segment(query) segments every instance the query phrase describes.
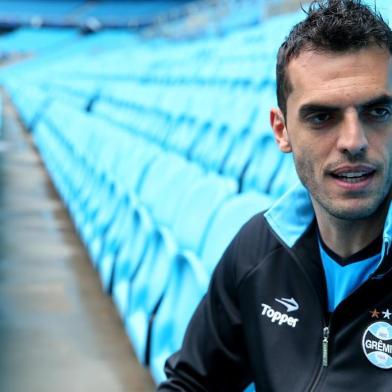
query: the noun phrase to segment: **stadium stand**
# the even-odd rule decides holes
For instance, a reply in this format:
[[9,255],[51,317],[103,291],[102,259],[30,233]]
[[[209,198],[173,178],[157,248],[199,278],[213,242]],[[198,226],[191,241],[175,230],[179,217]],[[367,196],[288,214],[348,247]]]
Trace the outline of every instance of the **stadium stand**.
[[[231,2],[232,17],[204,30],[198,38],[190,39],[184,32],[183,39],[168,38],[157,34],[172,31],[174,25],[186,23],[180,19],[158,25],[152,38],[134,31],[109,29],[86,35],[77,29],[39,28],[24,27],[0,37],[1,53],[27,52],[30,57],[0,69],[0,81],[10,94],[23,122],[34,138],[35,143],[101,278],[104,290],[112,296],[139,360],[150,368],[156,383],[164,379],[163,366],[165,358],[179,347],[192,312],[205,291],[215,264],[237,230],[253,214],[266,208],[297,181],[291,156],[279,153],[269,126],[268,111],[275,102],[275,59],[278,46],[293,24],[301,18],[301,13],[294,12],[261,21],[255,19],[255,2]],[[67,15],[98,15],[106,9],[80,9],[81,2],[75,1]],[[389,17],[392,11],[388,1],[378,2],[379,9]],[[163,4],[156,2],[153,13],[158,12]],[[204,15],[206,4],[195,7]],[[138,10],[151,15],[152,10]]]
[[[232,29],[237,20],[227,26],[228,34],[219,37],[213,34],[191,41],[175,41],[163,38],[144,39],[134,33],[110,30],[83,36],[72,30],[22,28],[4,36],[4,52],[16,48],[30,51],[30,58],[1,70],[0,77],[20,112],[21,119],[32,135],[50,174],[100,275],[104,290],[111,294],[139,360],[150,368],[156,383],[164,378],[163,367],[164,359],[180,345],[188,321],[199,299],[203,296],[215,264],[238,228],[254,213],[266,208],[296,180],[291,160],[279,153],[268,127],[268,109],[274,102],[274,74],[272,70],[276,49],[276,34],[283,35],[280,19],[239,29]],[[293,14],[286,17],[287,29],[299,16]],[[27,36],[32,44],[22,43]]]

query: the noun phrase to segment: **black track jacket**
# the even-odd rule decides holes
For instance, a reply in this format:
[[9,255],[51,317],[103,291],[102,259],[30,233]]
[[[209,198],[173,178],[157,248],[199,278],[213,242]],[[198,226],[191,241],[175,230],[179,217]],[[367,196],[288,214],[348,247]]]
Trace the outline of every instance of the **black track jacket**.
[[239,232],[226,251],[214,272],[208,292],[198,307],[188,327],[181,350],[168,359],[164,369],[169,379],[158,387],[158,391],[243,391],[249,383],[255,382],[256,391],[267,392],[341,391],[370,392],[392,392],[392,275],[390,271],[392,259],[388,252],[390,240],[388,226],[384,231],[383,261],[371,278],[363,284],[341,303],[332,314],[328,313],[325,277],[320,259],[316,234],[314,215],[306,206],[309,202],[301,189],[290,206],[289,199],[284,202],[301,222],[301,229],[295,228],[288,223],[275,225],[277,217],[289,218],[282,207],[275,208],[275,212],[256,215]]

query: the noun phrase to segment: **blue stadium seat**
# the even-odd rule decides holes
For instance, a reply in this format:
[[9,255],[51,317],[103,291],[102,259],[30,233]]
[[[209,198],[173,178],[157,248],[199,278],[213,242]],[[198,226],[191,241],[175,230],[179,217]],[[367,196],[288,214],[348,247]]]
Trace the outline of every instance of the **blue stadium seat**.
[[299,179],[294,165],[293,158],[292,154],[285,154],[279,168],[276,173],[273,179],[270,189],[270,194],[276,199],[283,195],[287,190],[293,186],[298,183]]
[[248,162],[251,158],[255,147],[259,142],[258,138],[255,135],[248,132],[237,136],[233,141],[233,143],[226,157],[224,157],[222,165],[220,169],[223,175],[225,175],[235,179],[239,181],[244,172],[245,169]]
[[284,155],[279,150],[271,134],[271,136],[260,139],[258,144],[254,148],[246,167],[242,180],[242,190],[245,191],[254,190],[270,194],[272,183],[284,159]]
[[[103,273],[109,277],[111,273],[111,269],[110,265],[122,239],[121,235],[125,214],[131,214],[135,204],[138,203],[138,189],[148,167],[155,158],[161,151],[156,147],[136,138],[129,147],[126,146],[123,157],[119,156],[117,170],[113,175],[115,177],[116,191],[112,201],[114,202],[115,210],[111,212],[103,208],[103,223],[100,228],[99,219],[94,222],[94,232],[92,236],[90,248],[92,257],[98,269],[102,269],[104,264],[108,264],[105,268],[109,268],[108,273]],[[103,286],[107,288],[108,281],[106,281]]]
[[[164,186],[160,191],[160,197],[150,201],[150,209],[147,210],[141,206],[134,210],[136,216],[130,215],[126,221],[129,228],[127,237],[118,253],[116,260],[113,282],[113,298],[121,317],[124,318],[128,308],[129,292],[132,286],[132,281],[135,273],[142,260],[148,246],[152,246],[158,233],[167,231],[172,225],[178,213],[178,209],[182,202],[184,196],[194,184],[202,178],[203,172],[199,166],[189,163],[185,165],[178,165],[178,161],[173,161],[178,170],[173,171],[170,177],[164,176],[165,180]],[[165,161],[160,160],[156,162],[156,175],[161,177],[162,170],[166,170],[167,165]],[[152,195],[153,199],[156,193],[153,189]],[[154,176],[152,176],[152,182],[154,182]]]
[[180,347],[188,322],[196,307],[206,290],[211,273],[226,247],[239,229],[250,217],[259,212],[268,208],[272,201],[268,196],[254,192],[237,195],[225,201],[215,214],[205,232],[201,248],[200,256],[190,251],[179,254],[175,257],[167,285],[165,294],[153,320],[151,334],[151,345],[150,366],[154,379],[158,383],[164,380],[163,366],[166,358]]
[[125,320],[126,330],[132,341],[136,354],[140,361],[146,362],[146,351],[150,321],[164,294],[166,284],[171,273],[176,255],[188,251],[198,252],[200,247],[203,234],[214,212],[222,202],[237,190],[235,182],[211,174],[195,183],[184,196],[183,200],[178,209],[178,214],[171,229],[162,229],[156,232],[151,244],[148,248],[141,266],[132,282],[129,299],[129,308]]
[[[154,224],[154,217],[151,213],[151,209],[154,203],[160,203],[162,198],[157,198],[157,195],[161,195],[167,184],[170,180],[182,167],[186,165],[186,161],[179,156],[174,154],[162,153],[152,160],[145,172],[141,180],[136,193],[136,202],[130,204],[131,210],[128,212],[130,216],[126,221],[128,223],[126,227],[127,231],[123,234],[122,238],[127,237],[129,242],[132,237],[132,253],[127,256],[131,256],[129,263],[137,265],[144,251],[146,244],[146,240]],[[101,261],[99,264],[99,271],[104,288],[109,291],[115,259],[113,252],[107,253],[101,254]],[[165,204],[161,204],[161,209],[164,205]],[[161,175],[164,170],[165,174]]]

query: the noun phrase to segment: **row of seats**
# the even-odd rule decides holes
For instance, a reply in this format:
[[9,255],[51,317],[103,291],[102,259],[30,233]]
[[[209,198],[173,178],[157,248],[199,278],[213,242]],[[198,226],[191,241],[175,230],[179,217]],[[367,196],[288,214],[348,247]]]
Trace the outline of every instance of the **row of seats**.
[[73,41],[77,38],[77,32],[73,30],[69,30],[58,28],[46,29],[41,30],[35,29],[25,29],[17,30],[10,34],[3,36],[1,40],[0,51],[4,53],[26,53],[37,54],[43,51],[46,51],[51,48],[66,44]]
[[[163,366],[166,356],[179,347],[188,320],[207,287],[210,276],[222,252],[240,226],[255,213],[267,208],[273,200],[269,196],[254,192],[238,193],[238,185],[234,180],[220,176],[214,172],[206,172],[198,165],[188,161],[179,155],[167,152],[141,138],[111,128],[108,124],[74,109],[51,103],[52,108],[37,122],[33,133],[36,144],[87,248],[95,267],[99,272],[104,289],[112,295],[139,360],[150,367],[156,382],[163,380]],[[178,317],[173,317],[173,303],[176,308]]]
[[[236,101],[241,102],[242,95],[240,91],[233,103],[220,111],[216,107],[216,119],[211,112],[209,120],[193,117],[191,109],[187,114],[186,107],[175,117],[154,109],[148,110],[144,107],[134,107],[123,105],[118,101],[106,102],[98,99],[89,113],[91,117],[104,119],[110,124],[143,138],[167,151],[178,154],[208,170],[214,171],[221,175],[237,180],[240,190],[254,190],[267,193],[276,198],[285,192],[297,180],[291,156],[279,153],[272,134],[268,127],[268,118],[267,103],[264,110],[257,108],[257,100],[262,100],[263,93],[258,97],[256,92],[252,94],[253,108],[244,97],[245,105],[236,105]],[[72,103],[61,99],[62,95],[53,93],[44,95],[41,90],[32,86],[27,94],[19,95],[18,105],[22,108],[21,113],[30,129],[35,120],[29,112],[39,109],[48,109],[51,96],[80,111],[90,102],[86,97],[75,98]],[[264,123],[264,128],[259,126]]]
[[81,25],[93,19],[98,23],[106,24],[111,23],[126,27],[128,22],[132,21],[136,24],[137,22],[150,21],[155,17],[172,11],[179,4],[176,2],[165,1],[143,2],[130,2],[105,0],[97,2],[87,2],[84,0],[73,0],[48,2],[47,0],[16,0],[10,1],[4,0],[0,0],[0,20],[5,20],[9,22],[26,24],[30,22],[64,25],[70,24]]

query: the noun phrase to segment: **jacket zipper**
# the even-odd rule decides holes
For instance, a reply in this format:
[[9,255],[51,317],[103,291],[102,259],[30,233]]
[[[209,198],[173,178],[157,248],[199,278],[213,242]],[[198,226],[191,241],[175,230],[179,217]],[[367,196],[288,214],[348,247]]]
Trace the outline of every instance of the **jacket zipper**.
[[[308,390],[310,392],[316,392],[317,388],[322,380],[322,376],[326,373],[329,361],[329,343],[331,320],[331,316],[327,317],[324,313],[323,325],[324,324],[322,337],[322,341],[321,350],[322,356],[321,365],[319,369],[316,377],[314,381],[310,386]],[[309,276],[302,266],[302,264],[293,250],[287,246],[287,244],[282,240],[280,238],[271,227],[268,221],[266,221],[271,231],[275,236],[275,237],[297,263],[299,267],[302,272],[307,278],[308,282],[316,297],[319,297],[320,301],[321,308],[323,308],[322,297],[319,296],[319,294],[315,288],[313,282],[309,277]],[[327,290],[326,286],[324,287],[325,295],[327,295]]]
[[329,326],[325,327],[324,326],[323,332],[322,351],[322,365],[323,367],[327,367],[328,365],[328,350],[329,330]]
[[322,377],[325,373],[329,363],[329,342],[330,326],[330,322],[328,325],[323,328],[323,335],[321,349],[322,354],[322,358],[321,365],[316,378],[309,390],[312,392],[315,392],[321,381]]

